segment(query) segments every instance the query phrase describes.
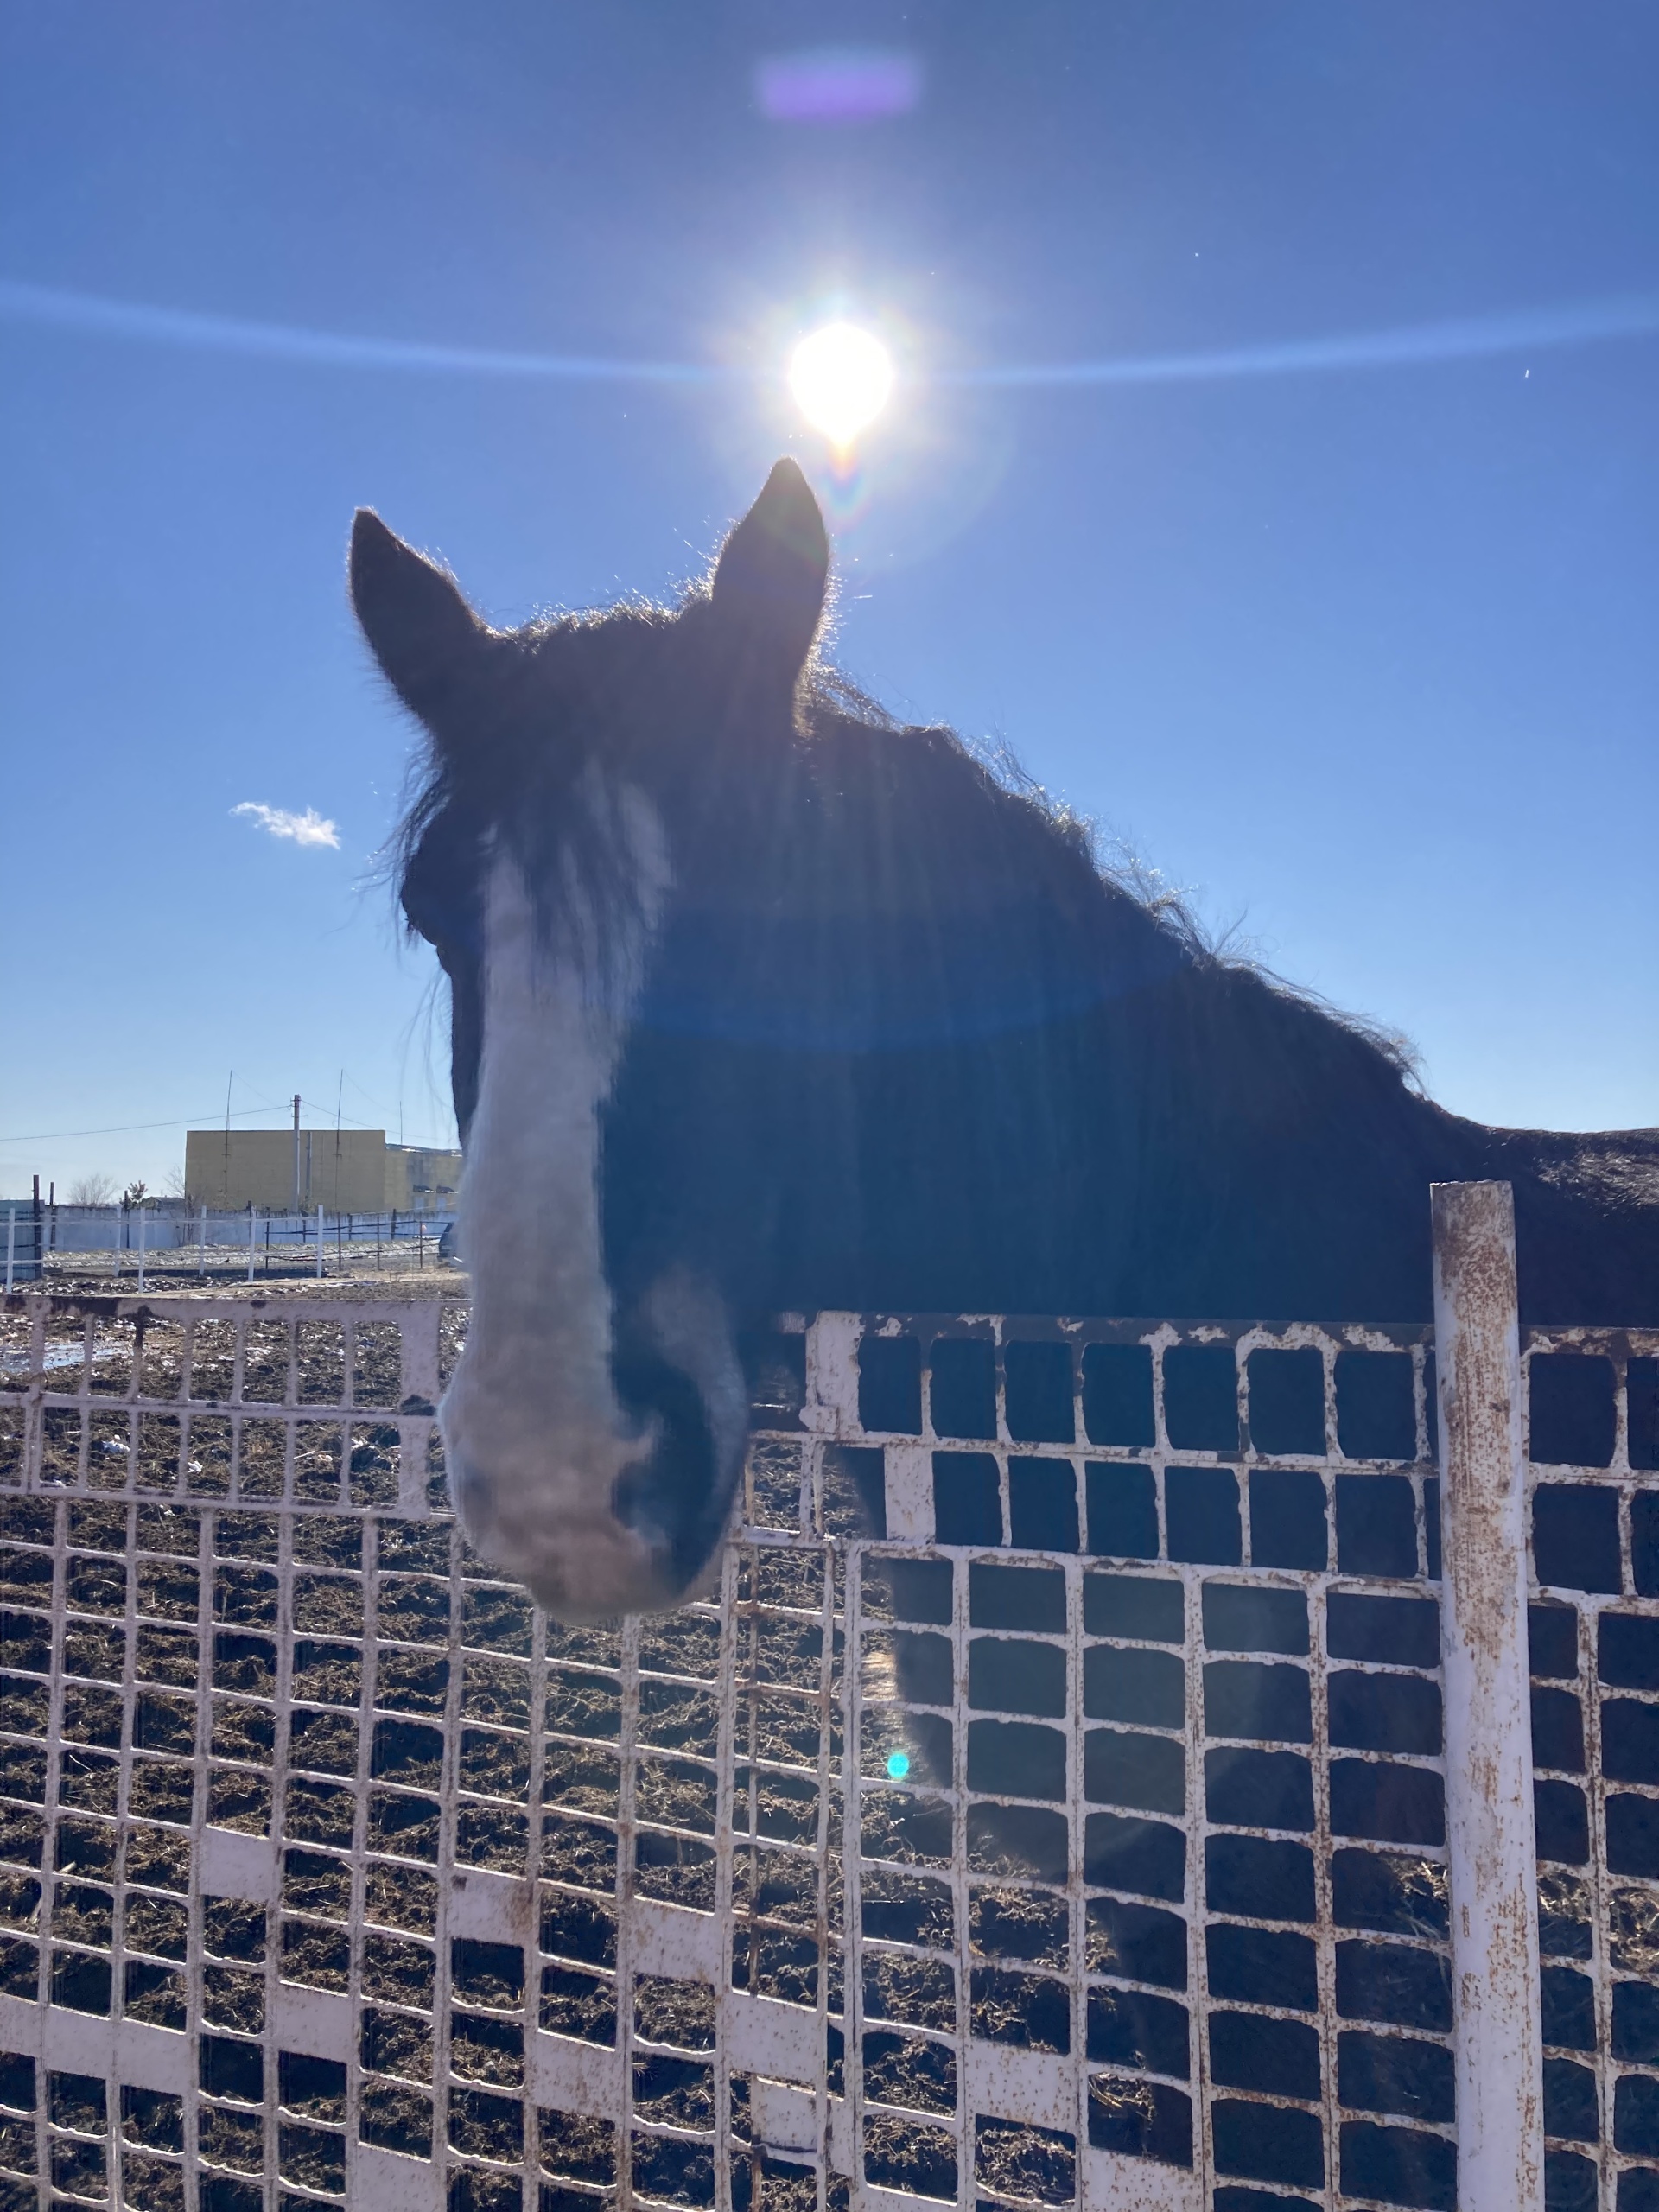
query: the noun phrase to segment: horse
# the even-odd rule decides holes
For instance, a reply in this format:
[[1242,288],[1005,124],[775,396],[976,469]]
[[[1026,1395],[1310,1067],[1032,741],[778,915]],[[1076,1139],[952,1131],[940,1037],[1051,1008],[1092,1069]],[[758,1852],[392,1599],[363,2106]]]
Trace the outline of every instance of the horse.
[[740,1343],[754,1316],[827,1310],[1422,1322],[1432,1313],[1428,1185],[1498,1177],[1515,1188],[1522,1313],[1533,1324],[1659,1322],[1659,1130],[1580,1135],[1499,1129],[1458,1118],[1423,1094],[1398,1043],[1205,941],[1185,912],[1100,859],[1085,824],[945,728],[900,726],[837,674],[821,650],[830,555],[822,513],[798,466],[781,460],[703,579],[671,607],[635,602],[493,629],[445,572],[361,510],[351,537],[351,599],[379,670],[426,734],[424,768],[397,848],[402,907],[448,979],[454,1103],[466,1156],[458,1214],[474,1298],[468,1338],[441,1412],[454,1500],[473,1545],[569,1623],[674,1605],[708,1574],[729,1514],[749,1419]]

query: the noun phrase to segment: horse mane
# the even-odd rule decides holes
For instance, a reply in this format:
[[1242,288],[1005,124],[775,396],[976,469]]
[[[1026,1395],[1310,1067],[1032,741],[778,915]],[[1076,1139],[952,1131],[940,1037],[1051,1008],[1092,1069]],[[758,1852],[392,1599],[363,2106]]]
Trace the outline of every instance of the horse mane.
[[[826,658],[815,658],[804,676],[798,707],[798,742],[809,765],[831,762],[839,748],[876,747],[935,785],[956,784],[1000,819],[998,845],[1042,868],[1048,885],[1084,927],[1093,906],[1103,926],[1136,918],[1161,938],[1207,1011],[1243,1050],[1253,1041],[1278,1061],[1328,1067],[1332,1051],[1367,1087],[1378,1077],[1421,1095],[1421,1069],[1413,1046],[1394,1029],[1337,1007],[1318,993],[1283,977],[1241,941],[1236,927],[1218,933],[1206,926],[1187,897],[1135,852],[1039,783],[1002,741],[975,741],[943,725],[904,724]],[[419,934],[410,908],[422,894],[418,877],[450,861],[518,797],[512,778],[525,766],[523,749],[511,745],[493,774],[461,776],[429,732],[410,764],[402,817],[382,852],[377,871],[404,903],[406,934]],[[646,632],[663,629],[707,597],[707,584],[692,584],[677,609],[631,599],[599,611],[550,613],[500,639],[504,649],[530,650],[551,663],[579,639],[603,665]],[[628,896],[620,881],[599,885],[607,896]],[[434,856],[428,841],[443,831],[446,852]],[[1182,1027],[1205,1016],[1198,1007],[1186,1006]],[[607,859],[601,849],[589,863],[603,876]]]
[[[951,751],[988,793],[1035,818],[1052,845],[1091,874],[1108,899],[1122,899],[1138,908],[1179,950],[1195,977],[1224,987],[1238,1008],[1253,1007],[1262,1027],[1277,1033],[1281,1045],[1311,1042],[1310,1031],[1331,1030],[1414,1093],[1424,1094],[1420,1054],[1409,1039],[1391,1026],[1341,1008],[1317,991],[1282,976],[1243,941],[1237,924],[1218,931],[1207,926],[1188,898],[1131,848],[1037,780],[1003,740],[970,740],[944,726],[926,726],[925,736]],[[901,739],[924,733],[900,722],[836,668],[828,663],[815,664],[807,677],[805,714],[809,725],[850,722]]]

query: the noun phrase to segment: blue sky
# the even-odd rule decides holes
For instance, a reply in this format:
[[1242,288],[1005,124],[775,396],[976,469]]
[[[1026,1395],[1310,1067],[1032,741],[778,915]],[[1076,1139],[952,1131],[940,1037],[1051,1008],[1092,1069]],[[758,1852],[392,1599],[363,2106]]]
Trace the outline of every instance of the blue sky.
[[[494,618],[671,587],[693,571],[784,448],[823,469],[776,377],[789,340],[836,306],[892,338],[902,385],[839,517],[841,660],[899,712],[993,736],[1291,976],[1411,1035],[1434,1096],[1483,1119],[1580,1127],[1659,1122],[1656,336],[1350,371],[1017,391],[949,380],[988,367],[1230,349],[1659,296],[1659,19],[1648,6],[1152,0],[951,0],[918,6],[306,1],[262,10],[167,0],[0,0],[0,279],[122,302],[379,340],[722,367],[702,384],[573,383],[269,357],[0,316],[0,711],[7,1017],[0,1088],[0,1190],[99,1168],[158,1181],[181,1159],[181,1128],[49,1135],[216,1117],[276,1123],[297,1088],[308,1112],[439,1140],[450,1128],[423,952],[401,950],[368,864],[394,818],[408,736],[369,672],[342,592],[346,530],[359,502],[446,557]],[[849,126],[767,120],[753,91],[761,60],[828,44],[909,55],[923,90],[911,112]],[[332,819],[339,849],[270,836],[242,802]]]

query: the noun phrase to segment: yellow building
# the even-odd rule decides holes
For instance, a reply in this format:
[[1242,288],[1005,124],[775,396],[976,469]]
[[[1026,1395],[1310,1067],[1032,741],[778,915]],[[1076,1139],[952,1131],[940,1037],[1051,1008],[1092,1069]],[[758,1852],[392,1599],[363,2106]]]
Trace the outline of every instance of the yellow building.
[[322,1206],[328,1213],[429,1213],[452,1211],[462,1164],[460,1152],[388,1143],[384,1130],[190,1130],[186,1140],[185,1180],[190,1205],[214,1209],[285,1212]]
[[461,1180],[462,1155],[459,1150],[442,1150],[387,1143],[385,1147],[385,1209],[419,1213],[453,1211]]

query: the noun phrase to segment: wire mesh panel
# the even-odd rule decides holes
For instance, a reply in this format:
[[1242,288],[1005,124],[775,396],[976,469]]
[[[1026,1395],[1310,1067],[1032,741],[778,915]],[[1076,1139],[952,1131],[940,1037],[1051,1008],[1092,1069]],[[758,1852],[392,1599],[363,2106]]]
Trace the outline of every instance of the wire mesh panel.
[[1548,2183],[1551,2208],[1648,2212],[1659,2202],[1659,1340],[1651,1332],[1534,1331],[1527,1355],[1535,1599],[1529,1616],[1538,1852]]
[[[1273,2202],[1450,2208],[1455,2189],[1431,1361],[1423,1332],[821,1319],[748,1345],[758,1407],[739,1527],[708,1596],[664,1618],[563,1630],[468,1553],[448,1512],[432,1411],[466,1320],[457,1304],[15,1299],[1,1351],[0,2198],[243,2212],[315,2205],[576,2212],[613,2202],[752,2207],[1103,2204],[1270,2212]],[[1646,2212],[1659,2179],[1659,1552],[1644,1473],[1659,1466],[1659,1344],[1584,1335],[1538,1340],[1531,1357],[1539,1603],[1533,1612],[1551,2205]]]
[[955,1328],[942,1323],[868,1335],[849,1361],[866,1431],[886,1430],[887,1533],[912,1542],[862,1549],[849,1630],[864,1674],[855,1716],[860,1831],[848,1998],[861,2064],[852,2093],[855,2169],[867,2185],[968,2202],[1119,2202],[1245,2211],[1275,2196],[1447,2204],[1453,2171],[1437,1608],[1423,1579],[1438,1567],[1424,1346],[1413,1333]]

